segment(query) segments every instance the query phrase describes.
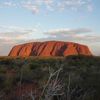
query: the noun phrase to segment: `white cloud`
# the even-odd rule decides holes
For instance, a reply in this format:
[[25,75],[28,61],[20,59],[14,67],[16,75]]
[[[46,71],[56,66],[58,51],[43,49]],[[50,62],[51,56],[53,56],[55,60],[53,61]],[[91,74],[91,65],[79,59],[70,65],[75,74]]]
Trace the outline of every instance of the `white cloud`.
[[11,2],[4,2],[4,5],[7,6],[13,6]]
[[66,36],[67,32],[69,34],[73,34],[78,33],[76,34],[82,33],[86,33],[91,32],[91,30],[86,28],[73,29],[63,28],[62,29],[58,29],[50,30],[47,32],[45,33],[50,34],[58,34],[56,35],[61,34],[65,34]]
[[[81,43],[87,45],[92,49],[93,53],[97,55],[98,53],[99,55],[100,45],[100,36],[99,34],[95,34],[92,30],[86,28],[72,29],[65,28],[50,30],[46,32],[44,32],[42,38],[39,39],[34,37],[34,34],[38,34],[39,36],[41,34],[37,28],[23,28],[11,26],[9,27],[4,26],[0,26],[0,47],[7,48],[5,47],[9,48],[9,49],[5,51],[8,52],[10,51],[8,50],[12,49],[10,48],[17,44],[22,43],[34,41],[46,41],[53,40],[68,41],[76,42]],[[0,51],[2,52],[4,51]],[[5,53],[1,53],[3,54]],[[5,30],[7,31],[4,31]]]
[[87,8],[89,12],[92,12],[93,10],[93,6],[92,5],[88,5]]
[[5,1],[1,3],[0,6],[1,8],[6,7],[16,7],[17,5],[18,4],[11,2],[13,1]]
[[13,26],[6,26],[2,25],[1,27],[0,25],[0,56],[3,55],[7,55],[11,48],[15,45],[20,43],[24,43],[32,38],[35,38],[31,36],[35,36],[33,35],[36,34],[38,30],[37,29],[36,27],[32,28],[25,28]]
[[22,0],[21,2],[21,0],[17,2],[17,3],[11,0],[7,1],[5,1],[0,4],[1,7],[17,7],[24,8],[29,10],[35,14],[36,14],[43,11],[45,12],[48,11],[48,12],[51,11],[55,11],[59,12],[60,11],[64,11],[68,10],[77,11],[81,9],[86,9],[84,10],[88,11],[86,10],[91,11],[93,10],[92,4],[92,0]]
[[22,8],[23,7],[31,11],[33,12],[31,13],[39,13],[39,9],[40,10],[38,5],[34,4],[31,3],[33,2],[31,2],[27,1],[29,2],[25,2],[22,4]]
[[98,34],[93,34],[95,33],[91,30],[87,28],[72,29],[62,28],[63,29],[59,29],[49,30],[50,31],[43,33],[47,35],[48,35],[49,38],[52,38],[64,40],[72,40],[72,41],[76,40],[79,41],[77,40],[82,41],[86,41],[90,42],[91,41],[98,42],[99,41],[100,42],[99,38],[100,40],[100,35]]
[[99,49],[100,51],[100,35],[96,33],[95,33],[91,30],[86,28],[72,29],[68,29],[64,28],[66,29],[61,28],[63,29],[59,29],[49,30],[50,31],[43,33],[49,37],[41,39],[37,40],[39,41],[43,41],[54,40],[64,41],[68,41],[80,43],[87,45],[88,45],[93,53],[93,54],[97,55],[100,54]]
[[11,26],[7,27],[8,26],[0,26],[0,39],[6,42],[3,42],[3,45],[5,43],[9,43],[7,44],[12,43],[19,43],[20,41],[24,41],[28,40],[31,35],[36,33],[38,30],[35,28],[31,29],[33,28],[24,28]]

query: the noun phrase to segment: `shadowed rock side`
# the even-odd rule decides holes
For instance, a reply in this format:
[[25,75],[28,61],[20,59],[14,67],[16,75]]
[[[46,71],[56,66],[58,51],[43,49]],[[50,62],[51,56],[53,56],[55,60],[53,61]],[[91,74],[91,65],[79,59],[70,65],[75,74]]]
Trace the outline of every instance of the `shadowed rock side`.
[[34,56],[49,57],[54,56],[61,56],[76,55],[84,55],[91,56],[92,54],[87,46],[71,42],[54,41],[48,41],[46,42],[36,42],[28,43],[20,45],[14,46],[11,51],[10,50],[9,56],[13,56],[14,57],[19,56],[23,57]]

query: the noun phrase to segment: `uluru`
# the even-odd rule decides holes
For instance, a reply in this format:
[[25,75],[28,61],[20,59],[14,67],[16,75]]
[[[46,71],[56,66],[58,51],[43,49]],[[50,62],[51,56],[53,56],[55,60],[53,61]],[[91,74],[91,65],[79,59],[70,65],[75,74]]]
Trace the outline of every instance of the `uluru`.
[[88,47],[88,46],[85,45],[72,42],[56,41],[46,41],[44,42],[34,42],[22,44],[14,46],[10,52],[8,56],[17,57],[17,56],[24,57],[33,56],[48,57],[64,56],[75,55],[82,55],[91,56],[92,54]]

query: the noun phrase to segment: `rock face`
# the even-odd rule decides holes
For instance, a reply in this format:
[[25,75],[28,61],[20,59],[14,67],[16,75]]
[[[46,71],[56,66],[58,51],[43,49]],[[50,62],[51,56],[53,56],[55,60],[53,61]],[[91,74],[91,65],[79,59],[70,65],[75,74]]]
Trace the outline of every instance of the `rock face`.
[[85,55],[90,56],[92,55],[89,49],[86,45],[82,45],[77,43],[70,42],[54,41],[48,41],[46,42],[35,42],[29,43],[18,45],[13,47],[9,54],[9,56],[13,56],[14,57],[19,56],[23,57],[34,56],[49,57],[54,56],[61,56],[76,55]]

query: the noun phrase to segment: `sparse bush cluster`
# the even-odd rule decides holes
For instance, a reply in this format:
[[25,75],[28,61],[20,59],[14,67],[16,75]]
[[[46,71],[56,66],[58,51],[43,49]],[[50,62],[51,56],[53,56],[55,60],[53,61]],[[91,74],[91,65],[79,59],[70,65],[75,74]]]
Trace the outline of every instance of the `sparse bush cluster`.
[[[42,100],[88,100],[100,100],[100,94],[99,96],[100,90],[100,57],[91,57],[85,56],[79,55],[81,56],[70,56],[63,58],[44,58],[46,59],[40,58],[36,58],[32,57],[28,58],[12,58],[8,57],[4,58],[0,58],[0,100],[39,100],[39,98]],[[60,68],[62,68],[62,70],[59,71]]]

